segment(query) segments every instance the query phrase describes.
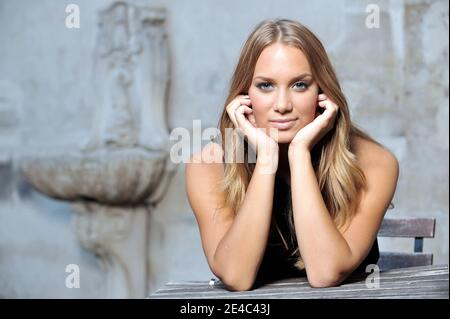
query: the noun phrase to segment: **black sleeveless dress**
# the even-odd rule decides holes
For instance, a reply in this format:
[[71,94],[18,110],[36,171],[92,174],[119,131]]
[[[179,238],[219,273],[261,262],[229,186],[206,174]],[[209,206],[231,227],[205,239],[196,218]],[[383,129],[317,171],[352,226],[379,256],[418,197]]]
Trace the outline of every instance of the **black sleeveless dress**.
[[[294,266],[297,260],[297,254],[294,254],[298,246],[295,237],[291,239],[287,235],[289,232],[289,208],[292,209],[291,196],[291,190],[289,185],[285,183],[283,179],[277,176],[275,183],[274,199],[273,203],[272,220],[267,247],[256,278],[257,281],[277,280],[287,278],[307,276],[305,270],[300,270]],[[379,249],[377,240],[376,239],[367,257],[354,272],[365,272],[365,269],[368,264],[376,264],[379,258]],[[284,242],[275,226],[275,222],[282,233],[285,241]]]

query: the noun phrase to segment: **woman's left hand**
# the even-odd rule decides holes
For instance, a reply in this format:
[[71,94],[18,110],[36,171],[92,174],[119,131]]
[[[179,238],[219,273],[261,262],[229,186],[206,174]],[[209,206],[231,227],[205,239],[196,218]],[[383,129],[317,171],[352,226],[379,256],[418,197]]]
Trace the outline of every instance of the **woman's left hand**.
[[310,123],[300,130],[297,133],[291,142],[289,146],[290,152],[292,148],[301,148],[305,150],[310,151],[317,142],[328,132],[333,128],[334,124],[337,114],[338,110],[338,106],[327,98],[326,94],[318,94],[318,106],[324,108],[324,112],[321,114],[317,112],[315,119]]

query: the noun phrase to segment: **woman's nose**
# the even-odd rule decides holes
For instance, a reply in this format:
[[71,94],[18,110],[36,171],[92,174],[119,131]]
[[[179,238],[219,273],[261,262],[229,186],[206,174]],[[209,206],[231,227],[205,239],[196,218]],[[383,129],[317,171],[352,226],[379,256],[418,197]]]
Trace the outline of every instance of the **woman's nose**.
[[278,95],[274,105],[274,109],[280,113],[284,113],[292,110],[292,104],[287,94],[283,92]]

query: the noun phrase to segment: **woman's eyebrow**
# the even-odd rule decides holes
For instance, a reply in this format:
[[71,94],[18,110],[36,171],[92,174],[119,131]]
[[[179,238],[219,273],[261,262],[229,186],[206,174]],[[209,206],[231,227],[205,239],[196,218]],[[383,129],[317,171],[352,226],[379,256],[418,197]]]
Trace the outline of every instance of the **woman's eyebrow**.
[[[307,77],[311,77],[312,75],[308,73],[303,73],[305,74],[298,75],[291,79],[290,83],[300,80],[301,80]],[[275,81],[272,78],[264,76],[257,76],[253,79],[259,79],[269,81]]]

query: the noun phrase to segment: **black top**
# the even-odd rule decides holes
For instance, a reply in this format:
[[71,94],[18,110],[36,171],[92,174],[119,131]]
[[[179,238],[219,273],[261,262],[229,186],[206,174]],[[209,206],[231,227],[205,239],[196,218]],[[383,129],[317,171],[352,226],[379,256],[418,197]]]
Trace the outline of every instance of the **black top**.
[[[284,182],[278,175],[275,182],[275,188],[272,215],[272,222],[270,230],[269,237],[265,253],[258,272],[256,280],[272,280],[295,277],[306,276],[306,272],[295,267],[294,264],[296,263],[298,254],[293,255],[298,246],[296,243],[295,233],[292,239],[286,234],[289,234],[289,222],[288,220],[289,208],[292,209],[291,196],[291,190],[289,185]],[[378,241],[376,239],[368,255],[365,259],[354,272],[365,272],[365,269],[368,264],[376,264],[379,257]],[[275,221],[282,233],[289,250],[287,250],[278,231],[274,226]]]

